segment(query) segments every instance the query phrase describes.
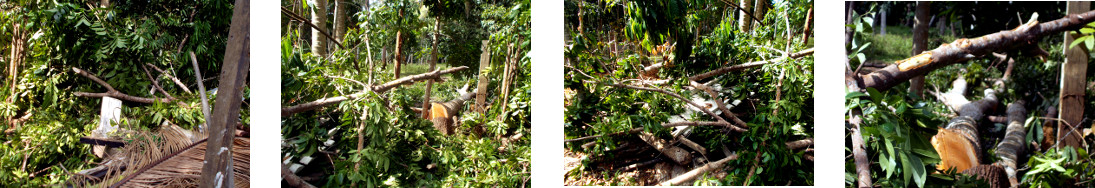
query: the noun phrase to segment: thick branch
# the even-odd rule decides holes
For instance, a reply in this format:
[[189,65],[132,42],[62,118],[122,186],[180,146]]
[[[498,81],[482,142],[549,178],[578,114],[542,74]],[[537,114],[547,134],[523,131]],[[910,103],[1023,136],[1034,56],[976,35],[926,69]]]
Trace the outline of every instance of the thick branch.
[[425,80],[438,78],[442,75],[451,73],[469,68],[465,66],[461,66],[444,70],[440,70],[404,77],[376,86],[372,87],[371,91],[362,91],[348,95],[320,99],[315,101],[310,102],[289,107],[282,108],[282,118],[297,113],[312,110],[324,106],[338,103],[347,100],[355,99],[364,96],[370,92],[383,93],[395,87]]
[[1018,157],[1023,155],[1026,145],[1024,142],[1026,135],[1023,125],[1026,118],[1026,109],[1023,107],[1024,103],[1023,101],[1018,101],[1008,105],[1007,113],[1008,115],[1008,124],[1006,134],[1003,141],[998,144],[995,153],[998,158],[997,163],[1004,168],[1007,173],[1011,185],[1018,185],[1018,179],[1016,176],[1016,172],[1018,169]]
[[704,174],[711,171],[722,168],[724,164],[732,160],[736,160],[739,156],[737,154],[733,154],[725,158],[715,162],[709,163],[701,167],[697,168],[679,176],[673,178],[673,179],[657,184],[660,186],[679,185],[685,182],[693,180],[700,175]]
[[[865,143],[859,126],[862,124],[862,110],[859,108],[853,108],[851,111],[851,115],[848,121],[851,126],[850,128],[853,151],[852,150],[857,176],[857,187],[862,188],[868,188],[873,187],[870,172],[870,162],[867,156],[867,150],[864,144]],[[849,69],[852,67],[846,67],[845,84],[847,91],[861,91],[859,84],[854,80],[854,72]]]
[[1016,49],[1029,45],[1034,45],[1040,38],[1069,30],[1077,29],[1085,24],[1095,20],[1095,10],[1083,13],[1070,15],[1054,21],[1039,24],[1036,20],[1037,14],[1028,22],[1012,30],[998,32],[972,39],[958,39],[949,44],[945,44],[933,50],[925,52],[897,62],[882,69],[866,75],[858,76],[857,81],[862,84],[864,88],[875,88],[879,90],[884,90],[906,81],[916,76],[922,76],[933,70],[952,64],[963,62],[973,58],[991,54],[993,52],[998,52]]
[[804,148],[813,145],[813,138],[808,138],[810,139],[806,139],[788,142],[785,143],[790,150],[796,150]]
[[691,163],[691,155],[686,151],[669,143],[666,141],[648,132],[643,133],[639,134],[639,138],[678,164],[682,164],[683,165]]

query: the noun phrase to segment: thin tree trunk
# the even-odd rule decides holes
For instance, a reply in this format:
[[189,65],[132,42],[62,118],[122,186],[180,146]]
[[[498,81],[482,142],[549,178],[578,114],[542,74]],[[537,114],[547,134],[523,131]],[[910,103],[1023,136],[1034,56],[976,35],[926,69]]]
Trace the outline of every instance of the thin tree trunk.
[[[313,25],[325,30],[327,27],[326,23],[327,17],[327,10],[326,12],[327,0],[315,0],[315,4],[314,7],[309,7],[313,10],[312,21]],[[321,57],[326,57],[328,53],[327,52],[327,39],[321,36],[322,31],[319,29],[313,29],[311,34],[312,40],[312,51],[313,55]]]
[[397,78],[402,77],[400,76],[401,72],[401,68],[402,54],[401,55],[402,50],[402,46],[403,40],[402,33],[401,31],[397,31],[396,39],[395,56],[393,59],[395,76]]
[[[768,9],[769,0],[756,0],[755,5],[756,5],[754,9],[755,17],[757,18],[764,19]],[[753,28],[757,27],[762,26],[760,25],[764,24],[759,21],[755,22]]]
[[12,45],[11,49],[9,65],[9,76],[10,94],[8,98],[8,103],[15,103],[16,99],[17,82],[18,74],[18,68],[23,61],[23,55],[25,51],[25,44],[24,46],[25,38],[24,33],[23,24],[17,21],[16,22],[13,28],[11,45]]
[[[436,64],[438,60],[437,54],[438,50],[437,50],[439,34],[439,28],[441,27],[440,22],[440,18],[435,18],[435,28],[432,43],[430,61],[430,65],[428,71],[432,71],[436,68]],[[421,105],[423,109],[430,109],[430,100],[433,82],[435,80],[427,80],[426,87],[424,93],[424,97],[422,105]],[[422,116],[425,117],[429,113],[424,110]]]
[[[915,18],[915,24],[913,27],[913,46],[912,55],[915,55],[919,54],[927,49],[928,25],[930,2],[921,1],[916,3]],[[917,95],[923,97],[924,76],[918,76],[911,79],[910,83],[909,92]]]
[[234,140],[235,126],[239,120],[240,110],[244,90],[248,79],[250,46],[249,39],[250,13],[249,15],[250,0],[236,0],[235,6],[223,61],[219,84],[219,89],[213,112],[212,122],[209,123],[208,140],[205,156],[205,162],[202,168],[201,187],[205,188],[212,187],[231,187],[235,185],[232,153],[237,152],[231,150]]

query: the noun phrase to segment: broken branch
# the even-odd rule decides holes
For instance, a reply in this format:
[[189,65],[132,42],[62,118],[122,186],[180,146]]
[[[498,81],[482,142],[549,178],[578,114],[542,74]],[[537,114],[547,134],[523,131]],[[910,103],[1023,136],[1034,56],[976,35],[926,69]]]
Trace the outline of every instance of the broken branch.
[[288,107],[282,108],[282,118],[296,113],[312,110],[324,106],[339,103],[343,101],[359,98],[371,92],[379,93],[383,93],[395,87],[425,80],[439,78],[441,75],[448,74],[469,68],[466,66],[461,66],[443,70],[438,70],[421,74],[403,77],[377,86],[373,86],[370,90],[362,91],[348,95],[320,99],[315,101]]

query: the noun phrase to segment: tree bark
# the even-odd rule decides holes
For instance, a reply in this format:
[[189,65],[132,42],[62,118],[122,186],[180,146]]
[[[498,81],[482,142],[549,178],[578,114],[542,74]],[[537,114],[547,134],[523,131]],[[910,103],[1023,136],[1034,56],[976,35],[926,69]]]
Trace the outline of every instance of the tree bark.
[[327,0],[315,0],[315,5],[311,7],[313,15],[312,16],[312,24],[319,28],[312,28],[312,51],[313,55],[321,57],[326,57],[328,53],[327,50],[327,39],[320,36],[321,34],[325,34],[326,27],[327,13],[326,9],[327,5]]
[[334,21],[334,27],[333,27],[335,38],[339,39],[343,39],[346,32],[347,32],[347,28],[346,23],[348,18],[348,14],[346,8],[346,7],[349,2],[346,0],[335,0],[335,7],[334,14],[335,18]]
[[[434,34],[432,37],[432,43],[430,61],[430,65],[428,71],[434,71],[438,60],[437,53],[438,40],[440,24],[440,18],[435,18],[435,27]],[[433,81],[435,80],[431,79],[427,80],[426,87],[424,93],[424,98],[421,106],[424,109],[430,109],[430,104],[431,104],[430,100],[432,89]],[[425,112],[422,116],[425,117]]]
[[752,16],[753,12],[755,12],[753,9],[753,0],[741,0],[740,3],[741,7],[743,10],[739,12],[738,25],[741,30],[747,32],[751,31],[752,21],[747,19]]
[[[928,26],[930,6],[930,2],[920,1],[916,2],[915,19],[913,29],[913,44],[912,55],[916,55],[921,53],[927,49]],[[923,97],[924,76],[917,76],[912,78],[910,82],[909,92],[917,95]]]
[[1039,38],[1069,30],[1077,29],[1087,23],[1095,20],[1095,10],[1079,14],[1073,14],[1057,20],[1040,24],[1034,19],[1012,30],[999,32],[972,39],[958,39],[949,44],[945,44],[935,49],[909,58],[904,60],[900,60],[880,70],[865,75],[855,76],[856,81],[865,88],[874,88],[880,90],[885,90],[903,82],[907,81],[913,77],[924,75],[931,71],[947,65],[963,62],[973,58],[1001,51],[1005,51],[1022,47],[1031,47]]
[[224,89],[219,90],[213,112],[212,122],[208,123],[209,127],[208,132],[209,136],[205,156],[205,162],[202,169],[201,187],[230,187],[234,185],[234,172],[231,149],[234,141],[235,126],[239,120],[241,103],[249,72],[249,52],[250,0],[236,0],[235,5],[221,72],[219,87]]
[[996,146],[995,155],[999,158],[996,163],[1003,167],[1008,176],[1010,185],[1019,185],[1018,178],[1015,173],[1019,170],[1019,157],[1024,155],[1026,144],[1024,142],[1026,135],[1023,125],[1026,119],[1026,110],[1023,101],[1017,101],[1008,105],[1007,113],[1008,115],[1008,123],[1004,139]]
[[396,40],[395,55],[393,63],[394,63],[394,73],[396,78],[399,78],[401,74],[401,68],[402,54],[402,46],[403,40],[402,33],[401,31],[397,31]]
[[[1085,110],[1083,104],[1085,104],[1084,98],[1086,89],[1086,75],[1089,61],[1088,50],[1080,45],[1071,49],[1067,47],[1075,38],[1067,32],[1065,34],[1065,42],[1060,45],[1064,45],[1066,59],[1064,64],[1061,67],[1061,86],[1059,95],[1059,114],[1064,123],[1058,124],[1057,137],[1060,141],[1056,144],[1059,149],[1066,147],[1081,147],[1083,142],[1082,129],[1081,123]],[[1067,12],[1074,13],[1091,10],[1090,6],[1090,2],[1067,2]]]

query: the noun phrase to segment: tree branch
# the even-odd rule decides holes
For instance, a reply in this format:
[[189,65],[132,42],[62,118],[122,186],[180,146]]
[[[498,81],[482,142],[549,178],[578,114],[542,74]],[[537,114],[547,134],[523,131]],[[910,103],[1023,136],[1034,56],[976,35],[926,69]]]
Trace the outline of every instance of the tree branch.
[[973,58],[992,54],[990,53],[1017,49],[1029,45],[1035,45],[1039,38],[1070,30],[1077,29],[1085,24],[1095,20],[1095,10],[1079,14],[1074,14],[1049,22],[1038,24],[1035,13],[1030,21],[1012,30],[1003,31],[971,39],[962,38],[934,49],[894,63],[882,69],[869,74],[855,77],[857,81],[865,88],[875,88],[879,90],[884,90],[909,80],[914,77],[924,75],[933,70],[952,64],[963,62]]
[[282,118],[296,113],[312,110],[324,106],[339,103],[346,100],[350,100],[362,97],[370,92],[383,93],[395,87],[425,80],[439,78],[441,75],[448,74],[462,70],[467,69],[467,66],[461,66],[444,70],[440,70],[404,77],[376,86],[371,87],[371,90],[362,91],[348,95],[326,98],[298,105],[282,108]]
[[[73,71],[80,75],[90,79],[104,87],[109,91],[106,92],[96,93],[78,92],[74,92],[74,95],[81,97],[111,97],[134,102],[145,103],[154,103],[158,101],[164,103],[168,103],[172,101],[171,99],[163,98],[149,98],[132,96],[118,91],[114,89],[111,85],[100,79],[96,76],[84,70],[74,67],[73,66]],[[186,104],[178,103],[181,105],[185,105]]]
[[732,160],[736,160],[738,157],[737,153],[731,155],[718,161],[706,164],[705,165],[678,176],[672,179],[658,184],[660,186],[679,185],[685,182],[690,181],[694,179],[698,176],[714,170],[719,169],[726,163]]

